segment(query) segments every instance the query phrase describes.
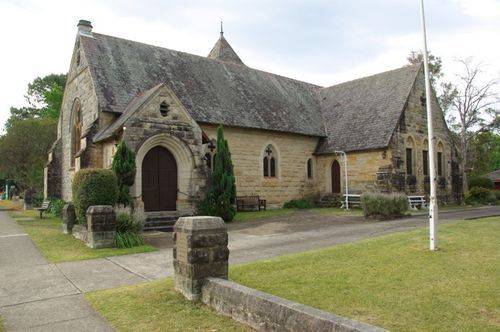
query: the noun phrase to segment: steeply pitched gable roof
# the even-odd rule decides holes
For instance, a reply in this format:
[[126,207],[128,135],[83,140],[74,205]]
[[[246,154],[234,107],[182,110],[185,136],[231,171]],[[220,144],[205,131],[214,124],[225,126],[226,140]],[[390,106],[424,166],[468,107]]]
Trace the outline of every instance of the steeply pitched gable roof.
[[[352,151],[374,149],[387,147],[400,117],[421,66],[408,66],[326,88],[250,68],[237,62],[233,56],[229,56],[229,61],[223,60],[221,50],[225,39],[221,38],[211,54],[216,60],[92,32],[92,36],[78,36],[89,65],[101,110],[118,113],[128,113],[140,106],[141,98],[145,98],[163,82],[172,90],[196,122],[269,130],[323,137],[317,147],[318,154],[332,153],[337,150]],[[98,133],[97,140],[109,136],[110,130]],[[113,127],[119,128],[120,120]]]
[[336,151],[352,151],[383,148],[387,147],[395,129],[420,69],[420,65],[413,65],[347,82],[330,87],[322,89],[320,93],[322,100],[321,108],[326,129],[327,138],[322,139],[317,149],[317,153],[332,153]]
[[160,83],[165,83],[176,95],[195,121],[205,123],[280,131],[315,136],[325,136],[317,95],[318,86],[250,68],[245,66],[213,60],[208,58],[100,34],[92,33],[93,37],[80,36],[80,43],[89,64],[100,108],[106,111],[122,113],[137,94],[148,90]]
[[145,104],[155,95],[155,92],[165,83],[161,83],[143,93],[141,93],[133,99],[129,104],[125,110],[118,119],[109,126],[104,128],[98,132],[96,134],[93,138],[93,142],[98,142],[109,138],[113,136],[117,130],[123,127],[127,120],[128,120]]
[[215,60],[242,65],[245,65],[240,58],[233,49],[224,37],[222,34],[210,52],[208,58]]

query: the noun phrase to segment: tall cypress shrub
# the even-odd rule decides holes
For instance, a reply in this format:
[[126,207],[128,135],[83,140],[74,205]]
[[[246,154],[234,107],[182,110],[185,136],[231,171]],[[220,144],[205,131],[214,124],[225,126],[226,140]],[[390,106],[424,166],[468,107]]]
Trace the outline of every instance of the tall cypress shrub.
[[201,209],[202,213],[213,216],[219,216],[227,222],[231,221],[234,217],[235,213],[235,205],[236,193],[235,180],[231,155],[227,142],[224,137],[223,127],[219,126],[217,130],[217,148],[212,171],[210,184],[205,196],[204,200],[201,205]]
[[132,202],[129,191],[129,187],[133,185],[135,178],[136,172],[135,155],[133,151],[128,147],[123,140],[118,146],[115,154],[113,158],[112,168],[118,180],[118,186],[119,190],[118,197],[118,204],[122,204],[125,206],[129,206]]

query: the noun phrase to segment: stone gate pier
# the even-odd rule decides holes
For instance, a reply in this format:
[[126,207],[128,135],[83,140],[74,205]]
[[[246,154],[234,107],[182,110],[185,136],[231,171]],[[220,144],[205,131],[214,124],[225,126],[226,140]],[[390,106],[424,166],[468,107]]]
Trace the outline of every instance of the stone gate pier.
[[174,241],[173,258],[174,258],[175,284],[175,288],[190,300],[197,300],[201,299],[202,287],[205,279],[209,277],[215,277],[227,279],[228,273],[228,263],[229,251],[227,247],[228,243],[228,236],[226,226],[223,220],[217,217],[200,216],[202,217],[182,217],[175,223],[173,237]]

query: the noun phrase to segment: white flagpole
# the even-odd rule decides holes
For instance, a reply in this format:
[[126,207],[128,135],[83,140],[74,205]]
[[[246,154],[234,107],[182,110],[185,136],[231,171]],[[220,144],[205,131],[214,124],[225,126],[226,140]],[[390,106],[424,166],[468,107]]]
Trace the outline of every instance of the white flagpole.
[[428,150],[430,186],[429,222],[430,250],[432,251],[437,250],[437,246],[438,240],[437,236],[438,216],[438,209],[436,193],[436,182],[434,140],[432,111],[431,104],[432,99],[431,88],[429,77],[428,54],[427,45],[426,30],[424,4],[424,0],[420,0],[420,4],[423,35],[423,43],[424,49],[423,53],[425,78],[426,102],[427,117],[428,137],[428,142],[429,146]]

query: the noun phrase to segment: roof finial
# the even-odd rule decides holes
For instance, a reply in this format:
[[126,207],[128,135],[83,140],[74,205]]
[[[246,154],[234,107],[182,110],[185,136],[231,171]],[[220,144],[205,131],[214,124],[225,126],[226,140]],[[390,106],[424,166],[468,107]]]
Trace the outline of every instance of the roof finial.
[[222,39],[223,36],[223,32],[224,34],[223,27],[223,22],[221,19],[220,24],[220,35]]

